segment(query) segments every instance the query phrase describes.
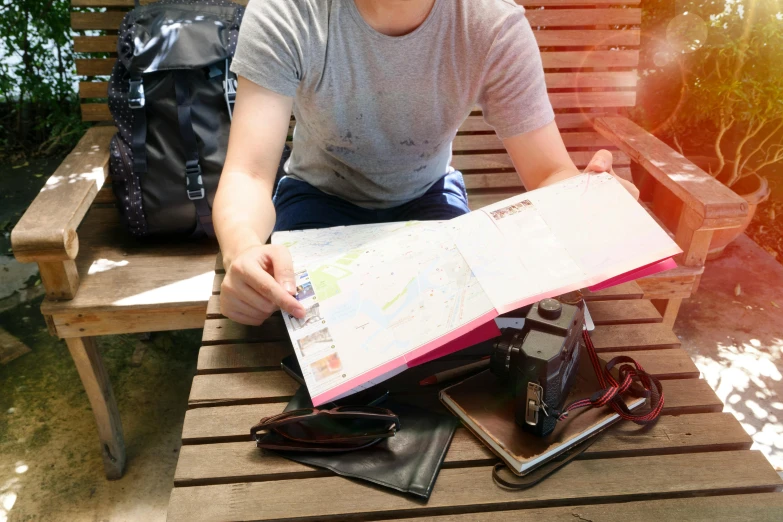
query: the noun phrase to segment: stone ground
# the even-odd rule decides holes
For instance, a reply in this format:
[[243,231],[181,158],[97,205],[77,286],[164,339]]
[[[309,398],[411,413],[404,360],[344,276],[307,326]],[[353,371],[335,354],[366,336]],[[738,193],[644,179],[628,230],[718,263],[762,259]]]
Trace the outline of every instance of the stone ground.
[[[112,336],[99,339],[122,417],[128,456],[127,474],[119,481],[104,480],[93,418],[85,395],[64,343],[49,336],[38,309],[42,298],[35,268],[20,265],[5,255],[9,242],[0,226],[0,328],[33,350],[0,367],[0,522],[57,520],[80,521],[164,520],[178,454],[181,428],[199,346],[200,330],[156,334],[147,344],[133,336]],[[708,265],[697,296],[683,304],[675,330],[706,378],[777,469],[783,470],[783,381],[781,377],[783,342],[783,266],[745,236],[728,248],[725,257]],[[0,204],[0,225],[9,223],[37,190],[34,182]],[[6,192],[0,175],[0,194]],[[45,167],[30,164],[30,171]]]

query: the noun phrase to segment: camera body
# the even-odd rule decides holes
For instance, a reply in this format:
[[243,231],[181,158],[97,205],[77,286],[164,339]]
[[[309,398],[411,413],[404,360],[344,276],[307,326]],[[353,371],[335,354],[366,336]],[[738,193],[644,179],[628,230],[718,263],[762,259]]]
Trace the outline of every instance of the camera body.
[[501,332],[501,336],[492,340],[493,346],[490,363],[492,373],[507,382],[515,400],[515,421],[523,429],[539,436],[546,436],[554,430],[557,420],[553,410],[561,411],[576,377],[581,348],[584,319],[584,303],[572,304],[562,303],[554,299],[544,299],[528,309],[524,316],[525,321],[522,329],[504,328]]

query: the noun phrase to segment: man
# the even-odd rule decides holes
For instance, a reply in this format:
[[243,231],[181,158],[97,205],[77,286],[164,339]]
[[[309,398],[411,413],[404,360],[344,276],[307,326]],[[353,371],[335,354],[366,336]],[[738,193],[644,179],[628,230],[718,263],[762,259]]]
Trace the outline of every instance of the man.
[[[530,190],[579,174],[565,149],[548,99],[539,52],[523,8],[508,0],[251,0],[246,11],[232,68],[240,79],[226,161],[213,208],[214,222],[227,270],[221,293],[221,313],[240,323],[258,325],[279,307],[298,318],[305,313],[294,297],[292,261],[285,247],[264,244],[273,231],[405,220],[447,219],[469,212],[461,174],[450,168],[451,144],[457,130],[476,103],[502,140],[526,189]],[[286,166],[286,175],[275,188],[275,174],[287,134],[292,107],[296,118],[292,156]],[[611,153],[599,151],[586,170],[596,172],[611,171]],[[628,183],[628,190],[637,195],[636,189]]]

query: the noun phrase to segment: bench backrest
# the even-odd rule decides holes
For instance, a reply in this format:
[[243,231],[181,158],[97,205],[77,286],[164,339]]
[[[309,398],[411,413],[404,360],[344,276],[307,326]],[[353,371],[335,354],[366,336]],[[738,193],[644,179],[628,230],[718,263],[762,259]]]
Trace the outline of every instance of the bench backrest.
[[[593,130],[590,121],[593,117],[614,112],[621,108],[635,105],[641,17],[640,0],[515,0],[527,8],[527,16],[534,30],[541,52],[550,98],[567,147],[577,167],[584,167],[598,148],[614,148]],[[71,27],[79,34],[74,39],[74,50],[82,56],[76,60],[77,74],[84,78],[79,84],[83,120],[99,122],[112,120],[106,101],[108,81],[116,55],[117,30],[125,13],[133,7],[133,0],[72,0]],[[499,140],[477,110],[473,112],[461,128],[455,141],[453,166],[463,172],[471,197],[471,206],[481,206],[518,192],[521,186],[510,159]],[[613,150],[617,174],[627,175],[630,159],[621,152]],[[97,8],[105,8],[105,12],[91,12]]]

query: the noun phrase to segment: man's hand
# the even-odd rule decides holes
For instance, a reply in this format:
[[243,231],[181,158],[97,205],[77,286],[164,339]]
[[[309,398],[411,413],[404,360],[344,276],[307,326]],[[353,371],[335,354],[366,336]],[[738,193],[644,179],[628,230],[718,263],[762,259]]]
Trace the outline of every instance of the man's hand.
[[220,300],[221,314],[241,324],[252,325],[260,325],[278,308],[298,318],[303,318],[305,314],[304,308],[292,295],[295,291],[295,284],[292,259],[286,247],[279,245],[256,245],[241,252],[232,262],[226,273],[222,286]]
[[593,157],[588,165],[585,169],[584,173],[599,173],[608,172],[614,176],[635,199],[638,200],[640,195],[639,191],[632,182],[624,179],[617,175],[612,169],[613,157],[611,153],[607,150],[599,150]]

